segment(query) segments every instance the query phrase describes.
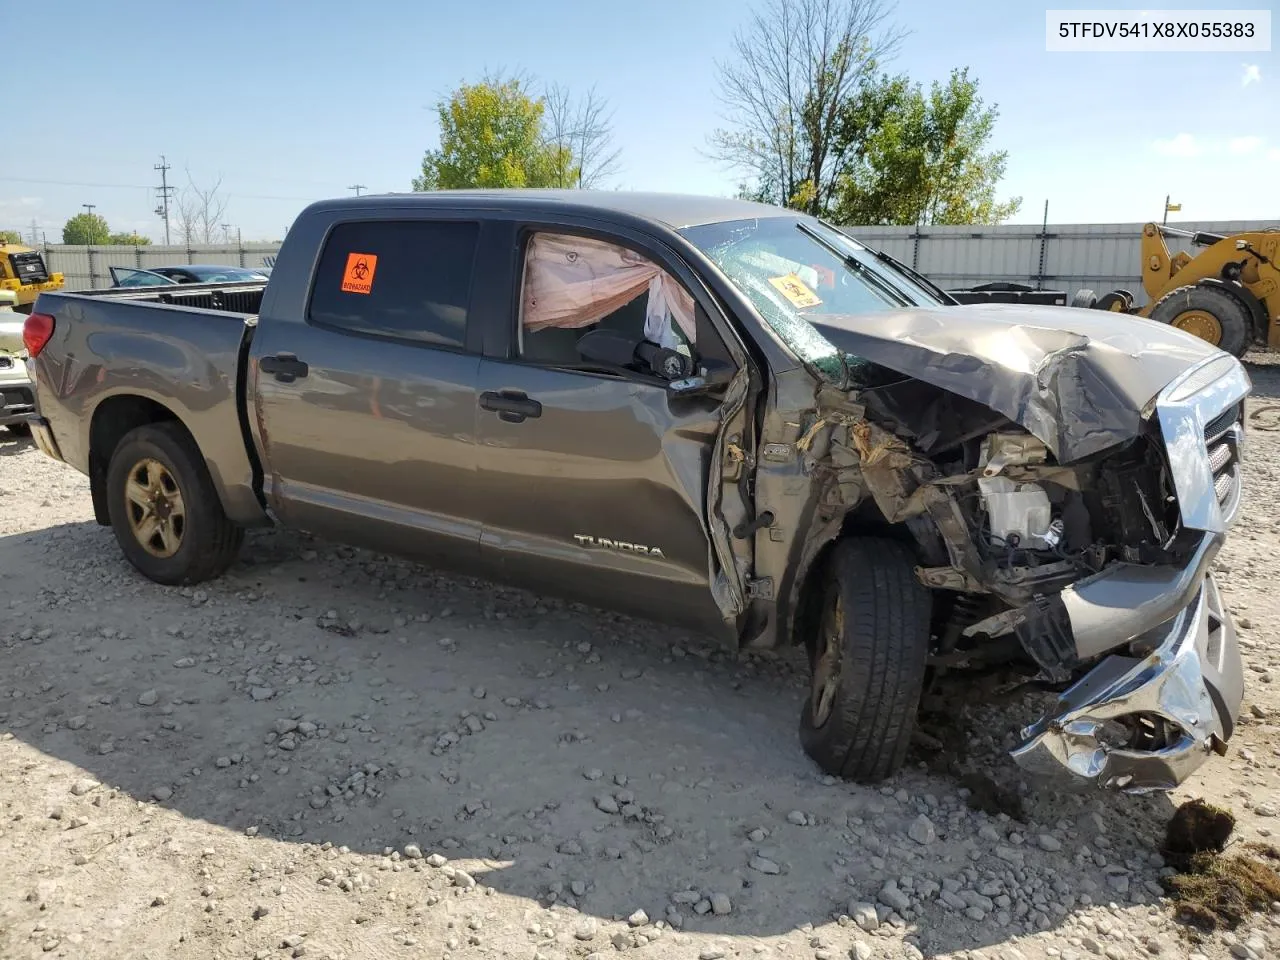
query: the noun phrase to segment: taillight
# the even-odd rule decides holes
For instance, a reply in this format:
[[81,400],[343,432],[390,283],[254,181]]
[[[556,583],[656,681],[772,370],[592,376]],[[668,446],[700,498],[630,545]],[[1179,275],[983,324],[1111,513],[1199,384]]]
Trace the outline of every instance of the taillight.
[[54,330],[55,321],[53,316],[44,314],[33,313],[28,315],[24,323],[23,334],[23,342],[31,358],[37,357],[51,338]]

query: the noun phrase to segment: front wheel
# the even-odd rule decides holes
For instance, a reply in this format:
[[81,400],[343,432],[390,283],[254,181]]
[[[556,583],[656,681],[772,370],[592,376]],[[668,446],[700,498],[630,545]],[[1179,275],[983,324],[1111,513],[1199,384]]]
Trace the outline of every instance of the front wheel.
[[904,763],[923,689],[930,635],[932,594],[915,577],[915,559],[910,549],[898,541],[876,538],[855,538],[836,544],[823,578],[817,635],[807,639],[811,671],[810,693],[801,712],[800,736],[804,749],[827,773],[862,782],[875,782],[894,775]]
[[167,422],[138,427],[123,438],[113,453],[107,472],[108,509],[113,531],[127,559],[146,577],[166,585],[190,584],[213,578],[224,572],[234,559],[243,539],[243,531],[226,517],[199,449],[186,431],[177,423]]

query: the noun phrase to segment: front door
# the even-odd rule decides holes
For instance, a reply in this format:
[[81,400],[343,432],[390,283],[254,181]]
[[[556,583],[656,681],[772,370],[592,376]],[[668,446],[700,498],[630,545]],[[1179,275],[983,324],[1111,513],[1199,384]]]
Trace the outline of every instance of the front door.
[[482,554],[508,580],[597,605],[722,633],[728,630],[713,595],[714,552],[710,544],[705,506],[721,403],[715,396],[677,397],[643,360],[622,369],[582,355],[578,345],[584,335],[597,329],[691,355],[698,351],[697,335],[710,336],[694,319],[694,301],[672,276],[638,253],[583,235],[529,231],[523,237],[522,295],[510,323],[511,342],[504,358],[486,358],[480,366],[477,428],[478,487],[484,494]]
[[479,558],[479,525],[474,504],[476,381],[480,362],[477,342],[468,344],[473,269],[481,225],[475,222],[409,219],[339,222],[328,232],[305,317],[262,316],[251,348],[255,427],[266,457],[264,484],[270,504],[286,523],[345,542],[432,559],[463,569],[475,568]]

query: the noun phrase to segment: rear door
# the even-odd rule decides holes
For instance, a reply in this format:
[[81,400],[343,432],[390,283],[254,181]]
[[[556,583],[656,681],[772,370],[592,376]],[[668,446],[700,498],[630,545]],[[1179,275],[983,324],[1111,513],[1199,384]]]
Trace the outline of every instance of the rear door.
[[[639,364],[629,370],[608,370],[582,356],[577,345],[582,335],[597,329],[657,342],[690,354],[727,355],[700,302],[691,295],[686,267],[683,280],[633,233],[624,237],[570,224],[528,223],[512,226],[512,301],[501,323],[501,337],[480,366],[477,483],[484,520],[481,552],[505,579],[602,606],[681,623],[712,632],[727,632],[712,584],[717,559],[709,538],[706,501],[722,401],[719,396],[676,397],[663,379]],[[544,284],[531,292],[532,270],[558,271],[562,266],[569,276],[561,296]],[[678,302],[679,321],[656,300]],[[599,261],[599,269],[576,274],[589,258]],[[530,251],[544,239],[541,263]]]
[[255,429],[265,460],[264,486],[271,506],[286,523],[346,542],[394,552],[409,552],[465,570],[478,561],[479,526],[474,509],[476,386],[479,363],[479,326],[472,314],[472,290],[483,225],[474,219],[424,218],[407,213],[403,219],[351,220],[332,224],[324,237],[304,316],[271,313],[280,297],[268,298],[251,350]]

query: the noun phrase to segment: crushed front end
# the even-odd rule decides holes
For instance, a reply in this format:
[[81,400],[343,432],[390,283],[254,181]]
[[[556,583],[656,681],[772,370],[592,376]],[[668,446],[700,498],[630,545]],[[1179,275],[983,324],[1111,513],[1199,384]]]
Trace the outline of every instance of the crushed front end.
[[1181,782],[1213,752],[1223,753],[1233,732],[1243,695],[1243,672],[1233,624],[1209,569],[1240,509],[1244,401],[1251,385],[1240,363],[1224,355],[1197,364],[1161,391],[1146,415],[1153,449],[1160,452],[1171,513],[1170,547],[1177,563],[1118,562],[1064,588],[1056,598],[1041,601],[1015,631],[1028,651],[1045,668],[1098,661],[1085,676],[1063,693],[1042,719],[1023,730],[1023,742],[1012,754],[1027,769],[1132,792],[1169,789]]
[[864,387],[838,403],[829,390],[819,404],[825,423],[847,424],[847,448],[832,443],[827,456],[834,468],[856,463],[857,485],[890,524],[907,524],[923,561],[916,575],[934,591],[935,623],[930,665],[945,671],[1016,668],[1060,693],[1045,717],[1024,729],[1013,757],[1029,770],[1083,784],[1135,792],[1173,788],[1213,752],[1222,752],[1234,729],[1243,694],[1242,667],[1233,626],[1209,570],[1240,507],[1244,400],[1252,385],[1237,360],[1220,352],[1188,365],[1140,412],[1133,432],[1081,456],[1060,459],[1050,430],[1040,436],[984,407],[902,380]]

